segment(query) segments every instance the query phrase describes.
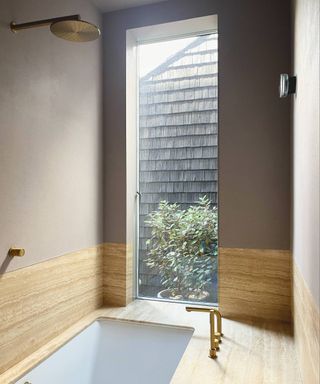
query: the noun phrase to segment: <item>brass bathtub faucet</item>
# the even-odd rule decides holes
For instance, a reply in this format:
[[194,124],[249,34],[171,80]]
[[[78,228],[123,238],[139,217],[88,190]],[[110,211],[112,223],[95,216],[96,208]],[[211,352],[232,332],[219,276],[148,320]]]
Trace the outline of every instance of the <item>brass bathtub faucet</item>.
[[[222,317],[220,311],[215,308],[193,307],[186,307],[186,311],[189,312],[208,312],[210,317],[209,316],[210,322],[210,342],[209,357],[212,358],[216,358],[217,356],[217,350],[219,350],[219,344],[221,341],[221,337],[223,336],[222,329]],[[215,327],[215,317],[216,319],[216,326]],[[217,326],[217,330],[216,332],[216,327]]]
[[18,256],[16,257],[21,257],[25,255],[25,249],[16,247],[11,247],[8,252],[8,255],[12,257]]

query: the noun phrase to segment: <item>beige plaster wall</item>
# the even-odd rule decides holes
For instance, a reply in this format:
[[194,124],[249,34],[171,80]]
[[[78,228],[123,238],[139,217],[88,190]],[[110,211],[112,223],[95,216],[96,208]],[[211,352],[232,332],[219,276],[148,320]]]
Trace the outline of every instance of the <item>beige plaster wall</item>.
[[237,1],[203,0],[172,0],[157,4],[104,14],[104,21],[104,74],[105,97],[104,101],[105,149],[105,220],[104,236],[106,241],[124,243],[126,239],[126,50],[126,29],[209,15],[217,13],[219,28],[219,171],[220,247],[290,249],[290,100],[278,98],[278,85],[280,72],[290,72],[290,2],[273,0],[265,2],[252,0]]
[[[29,0],[0,0],[0,269],[1,273],[39,262],[64,253],[95,245],[102,241],[102,108],[101,101],[102,89],[101,40],[89,43],[72,43],[57,38],[46,28],[27,30],[14,35],[9,28],[10,21],[23,22],[40,19],[80,13],[82,18],[101,25],[101,14],[86,0]],[[26,247],[26,257],[10,260],[6,255],[11,245]]]

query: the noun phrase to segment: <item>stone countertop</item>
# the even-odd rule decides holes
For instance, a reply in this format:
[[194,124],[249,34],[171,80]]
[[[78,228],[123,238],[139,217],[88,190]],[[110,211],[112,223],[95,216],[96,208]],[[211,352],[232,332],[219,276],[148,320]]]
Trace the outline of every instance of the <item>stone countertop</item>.
[[0,384],[13,383],[53,353],[73,337],[97,319],[102,318],[121,319],[178,326],[187,326],[196,329],[188,345],[172,379],[170,383],[179,384],[207,384],[211,383],[236,384],[302,384],[289,324],[283,323],[263,322],[259,323],[251,321],[241,322],[223,319],[222,325],[224,336],[218,352],[218,358],[214,360],[207,357],[210,345],[209,315],[205,313],[185,312],[185,305],[181,304],[142,300],[137,300],[126,307],[107,307],[97,310],[86,316],[28,357],[5,372],[0,377]]

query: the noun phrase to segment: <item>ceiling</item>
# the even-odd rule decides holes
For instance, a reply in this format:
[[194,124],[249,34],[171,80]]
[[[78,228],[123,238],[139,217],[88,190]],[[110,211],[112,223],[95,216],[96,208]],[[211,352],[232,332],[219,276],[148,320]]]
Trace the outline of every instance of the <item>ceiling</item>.
[[104,12],[108,12],[122,9],[136,7],[142,5],[150,4],[159,2],[163,1],[167,1],[165,0],[91,0],[100,10]]

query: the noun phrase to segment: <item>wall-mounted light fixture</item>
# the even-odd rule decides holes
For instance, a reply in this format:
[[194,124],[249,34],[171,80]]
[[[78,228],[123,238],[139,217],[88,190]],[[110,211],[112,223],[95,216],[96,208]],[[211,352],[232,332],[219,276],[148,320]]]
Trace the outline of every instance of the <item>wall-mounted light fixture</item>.
[[279,94],[280,98],[282,98],[286,97],[291,94],[295,94],[296,90],[296,76],[290,76],[287,74],[280,74]]

